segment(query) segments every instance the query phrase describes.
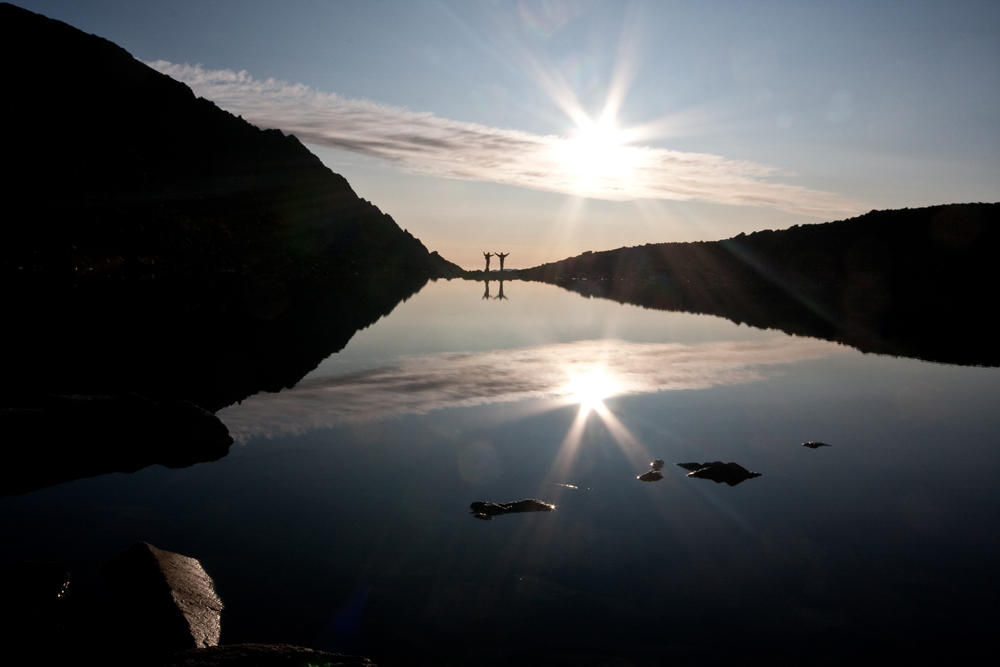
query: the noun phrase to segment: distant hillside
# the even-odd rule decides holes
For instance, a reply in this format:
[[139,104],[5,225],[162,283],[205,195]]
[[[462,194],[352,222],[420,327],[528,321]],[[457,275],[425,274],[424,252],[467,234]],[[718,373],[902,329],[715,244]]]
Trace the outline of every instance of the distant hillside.
[[874,211],[853,219],[739,236],[719,242],[664,243],[590,253],[519,272],[522,279],[555,283],[587,295],[656,308],[719,315],[740,323],[843,342],[863,350],[952,363],[1000,365],[1000,350],[991,322],[1000,297],[1000,279],[996,258],[1000,249],[1000,204],[962,204],[913,209]]
[[187,86],[149,68],[111,42],[8,4],[0,4],[0,56],[5,64],[4,97],[0,111],[6,176],[0,183],[5,222],[0,230],[0,272],[19,278],[72,281],[90,278],[151,279],[191,273],[242,275],[270,272],[300,275],[318,271],[352,273],[361,270],[448,275],[460,270],[428,250],[375,206],[357,196],[344,178],[330,171],[294,137],[256,127],[195,96]]

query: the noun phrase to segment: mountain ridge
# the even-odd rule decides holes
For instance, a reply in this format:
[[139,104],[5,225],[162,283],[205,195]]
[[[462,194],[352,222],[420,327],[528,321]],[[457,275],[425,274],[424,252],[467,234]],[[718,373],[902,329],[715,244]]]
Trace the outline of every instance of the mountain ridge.
[[0,124],[17,129],[2,139],[6,158],[21,167],[4,180],[1,191],[10,217],[27,223],[4,226],[0,270],[47,277],[138,276],[200,273],[343,272],[372,269],[421,272],[431,277],[453,275],[458,268],[438,257],[371,203],[357,196],[345,179],[327,168],[293,136],[274,129],[260,129],[192,93],[189,87],[144,65],[116,44],[6,3],[0,5],[0,54],[8,64],[8,94],[0,112]]
[[587,253],[518,272],[521,279],[552,283],[588,295],[651,308],[712,314],[755,326],[842,342],[865,351],[972,365],[1000,365],[1000,352],[991,335],[991,313],[1000,291],[1000,277],[992,267],[1000,244],[1000,204],[975,203],[870,212],[851,219],[742,234],[726,240],[653,244]]

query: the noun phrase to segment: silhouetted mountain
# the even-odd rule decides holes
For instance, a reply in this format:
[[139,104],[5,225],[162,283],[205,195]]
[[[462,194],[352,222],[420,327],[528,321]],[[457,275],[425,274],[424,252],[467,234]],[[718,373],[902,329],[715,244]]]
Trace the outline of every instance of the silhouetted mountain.
[[0,493],[15,493],[68,479],[160,463],[179,466],[226,455],[227,429],[212,415],[198,423],[208,447],[170,450],[171,432],[154,433],[161,408],[187,401],[212,412],[256,393],[292,386],[324,359],[434,278],[461,273],[350,188],[294,138],[276,130],[261,130],[194,95],[188,87],[143,65],[113,43],[8,4],[0,4],[0,52],[6,64],[5,93],[0,109],[6,171],[0,187],[4,212],[0,238],[0,292],[4,305],[6,355],[0,387],[0,422],[5,474]]
[[111,42],[4,3],[0,7],[0,50],[7,65],[6,91],[0,115],[5,132],[4,157],[10,167],[1,187],[5,216],[0,239],[0,281],[7,310],[8,344],[21,353],[5,371],[5,392],[23,393],[25,387],[45,392],[116,394],[132,390],[145,396],[189,400],[212,411],[262,390],[276,390],[294,383],[325,356],[341,348],[356,330],[369,325],[428,280],[458,268],[431,252],[370,203],[357,197],[345,180],[328,169],[295,139],[276,130],[261,130],[195,96],[188,87],[143,65]]
[[2,187],[5,221],[0,253],[0,270],[39,280],[73,281],[88,278],[159,278],[191,273],[249,275],[277,271],[299,275],[319,271],[353,272],[373,268],[386,272],[419,272],[435,278],[459,269],[428,250],[372,204],[357,197],[344,178],[330,171],[293,136],[258,128],[198,97],[185,85],[142,64],[114,43],[5,3],[0,6],[0,54],[6,64],[5,91],[0,117],[4,133],[4,158],[8,168]]
[[717,242],[663,243],[591,253],[521,271],[519,278],[554,283],[583,294],[659,309],[712,314],[754,326],[843,342],[864,351],[968,365],[1000,365],[1000,349],[991,325],[1000,282],[994,260],[1000,245],[1000,204],[958,204],[915,209],[876,211],[848,220],[758,232]]

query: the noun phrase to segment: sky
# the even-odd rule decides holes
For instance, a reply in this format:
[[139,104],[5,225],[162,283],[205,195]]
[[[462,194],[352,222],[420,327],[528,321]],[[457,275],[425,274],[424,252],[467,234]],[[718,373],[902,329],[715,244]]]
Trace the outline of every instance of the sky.
[[782,2],[414,1],[408,2],[263,1],[21,0],[13,3],[113,41],[147,64],[189,84],[196,93],[262,127],[276,127],[295,135],[356,190],[429,246],[465,268],[481,268],[484,252],[508,252],[507,268],[524,268],[589,251],[669,241],[715,240],[749,232],[848,218],[870,210],[1000,199],[1000,2]]

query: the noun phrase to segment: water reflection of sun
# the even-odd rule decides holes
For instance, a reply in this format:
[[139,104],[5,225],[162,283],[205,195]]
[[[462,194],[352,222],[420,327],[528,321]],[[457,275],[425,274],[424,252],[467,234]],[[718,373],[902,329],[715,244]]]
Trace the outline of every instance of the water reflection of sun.
[[570,405],[579,405],[579,409],[562,442],[546,480],[546,484],[566,483],[582,442],[587,422],[591,413],[596,414],[622,452],[636,465],[640,465],[651,459],[648,450],[613,413],[604,403],[605,399],[624,393],[621,382],[605,369],[596,369],[585,372],[572,374],[565,388],[566,402]]
[[620,385],[613,377],[601,370],[597,370],[573,376],[567,387],[567,391],[570,403],[581,405],[581,412],[586,413],[597,410],[602,407],[604,399],[617,394],[620,390]]

